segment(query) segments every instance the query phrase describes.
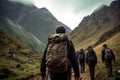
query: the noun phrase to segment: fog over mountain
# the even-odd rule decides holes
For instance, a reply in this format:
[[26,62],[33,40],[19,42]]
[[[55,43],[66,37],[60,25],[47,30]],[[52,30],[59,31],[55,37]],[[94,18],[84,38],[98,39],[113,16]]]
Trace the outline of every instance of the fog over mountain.
[[[47,37],[50,35],[48,34],[53,34],[55,31],[56,27],[61,26],[61,25],[65,27],[67,31],[67,33],[68,35],[71,31],[72,30],[65,25],[56,19],[52,14],[53,13],[50,13],[48,9],[44,8],[42,8],[40,9],[32,5],[27,5],[17,2],[11,2],[8,0],[0,0],[0,13],[1,19],[4,15],[4,17],[13,23],[14,24],[18,24],[15,26],[19,26],[23,29],[22,30],[24,29],[28,35],[26,36],[29,37],[31,33],[31,35],[35,36],[33,37],[36,37],[37,41],[42,43],[41,47],[42,47],[43,50],[45,46],[45,45],[47,42]],[[21,36],[16,34],[16,37],[20,37]],[[22,41],[26,43],[25,39],[24,41],[23,39]],[[20,30],[22,29],[18,29],[18,31]]]

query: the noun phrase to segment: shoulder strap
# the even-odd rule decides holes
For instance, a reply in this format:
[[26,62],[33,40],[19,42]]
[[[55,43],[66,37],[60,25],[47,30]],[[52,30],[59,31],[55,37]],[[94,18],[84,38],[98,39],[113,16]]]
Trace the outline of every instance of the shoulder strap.
[[67,47],[68,50],[67,57],[69,57],[70,49],[71,45],[72,45],[70,40],[68,38],[68,44],[67,42],[68,48]]

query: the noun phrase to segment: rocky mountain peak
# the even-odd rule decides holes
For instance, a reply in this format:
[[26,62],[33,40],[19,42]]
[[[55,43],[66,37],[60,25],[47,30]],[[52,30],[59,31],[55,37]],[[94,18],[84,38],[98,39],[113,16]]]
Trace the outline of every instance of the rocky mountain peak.
[[97,9],[93,11],[93,13],[97,13],[98,11],[98,13],[102,10],[104,9],[105,10],[109,8],[107,5],[103,4],[102,5],[97,8]]
[[[120,24],[120,0],[115,0],[111,2],[110,6],[102,5],[95,10],[94,10],[92,14],[85,17],[83,19],[78,26],[78,28],[77,26],[73,32],[72,30],[71,37],[72,38],[74,43],[76,44],[74,45],[81,46],[85,46],[82,44],[85,44],[85,42],[88,42],[88,46],[92,44],[98,40],[103,33],[104,35],[104,32],[106,32],[112,29],[116,26]],[[81,42],[81,44],[79,44],[76,42]],[[77,38],[77,39],[74,38],[78,37]],[[77,34],[79,33],[80,35]]]

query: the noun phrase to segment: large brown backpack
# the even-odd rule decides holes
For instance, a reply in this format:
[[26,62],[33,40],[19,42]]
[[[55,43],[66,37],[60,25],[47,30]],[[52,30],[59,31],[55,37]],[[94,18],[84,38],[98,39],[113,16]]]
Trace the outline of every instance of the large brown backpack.
[[48,41],[48,46],[46,54],[46,64],[48,68],[49,71],[54,72],[58,72],[56,73],[60,72],[64,72],[68,70],[68,40],[69,42],[67,35],[63,34],[59,33],[61,34],[54,34],[49,36]]

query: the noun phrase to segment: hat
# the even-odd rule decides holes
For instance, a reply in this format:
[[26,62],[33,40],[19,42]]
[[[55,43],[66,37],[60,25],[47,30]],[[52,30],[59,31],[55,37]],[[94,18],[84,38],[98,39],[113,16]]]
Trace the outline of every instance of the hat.
[[56,28],[56,33],[65,33],[66,31],[64,27],[62,26],[60,26]]
[[80,50],[81,51],[83,51],[82,47]]
[[103,47],[107,47],[107,44],[103,44]]
[[91,49],[92,47],[93,46],[88,46],[87,50],[88,49]]

